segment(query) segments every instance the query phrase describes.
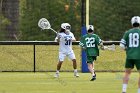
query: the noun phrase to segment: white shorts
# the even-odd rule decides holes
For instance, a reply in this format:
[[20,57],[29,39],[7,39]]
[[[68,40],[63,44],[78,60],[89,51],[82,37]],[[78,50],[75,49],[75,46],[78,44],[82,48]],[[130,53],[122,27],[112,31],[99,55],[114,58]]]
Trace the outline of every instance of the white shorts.
[[68,52],[70,53],[65,52],[67,53],[59,52],[59,61],[64,61],[64,60],[66,56],[70,59],[72,59],[70,60],[76,59],[74,52]]

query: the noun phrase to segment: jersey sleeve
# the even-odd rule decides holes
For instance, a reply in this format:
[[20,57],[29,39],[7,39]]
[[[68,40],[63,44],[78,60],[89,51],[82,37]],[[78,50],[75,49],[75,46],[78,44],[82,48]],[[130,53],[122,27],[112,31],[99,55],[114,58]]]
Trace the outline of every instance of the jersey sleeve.
[[98,45],[102,43],[102,41],[98,35],[97,36],[97,43]]
[[84,37],[81,37],[79,44],[81,47],[85,47],[84,41]]
[[64,36],[60,33],[57,33],[57,36],[56,36],[54,41],[57,42],[58,39],[62,39],[63,37]]
[[127,33],[126,31],[125,34],[124,33],[122,40],[121,38],[120,44],[122,44],[126,46]]

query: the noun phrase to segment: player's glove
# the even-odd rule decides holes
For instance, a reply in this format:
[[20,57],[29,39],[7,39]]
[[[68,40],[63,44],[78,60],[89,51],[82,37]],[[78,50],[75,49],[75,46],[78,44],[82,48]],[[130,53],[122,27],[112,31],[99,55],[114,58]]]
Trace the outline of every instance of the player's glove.
[[57,38],[61,38],[61,36],[58,32],[57,34]]
[[104,50],[105,48],[102,44],[100,47],[101,50]]
[[83,50],[86,50],[86,47],[82,47]]

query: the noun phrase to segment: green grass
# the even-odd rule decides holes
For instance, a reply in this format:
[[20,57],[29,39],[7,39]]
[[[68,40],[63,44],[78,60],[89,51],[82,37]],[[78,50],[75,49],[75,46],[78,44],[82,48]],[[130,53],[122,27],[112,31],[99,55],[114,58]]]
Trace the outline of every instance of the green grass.
[[[121,93],[122,87],[122,77],[123,73],[110,73],[106,72],[104,73],[98,72],[97,75],[97,80],[95,81],[88,81],[92,78],[91,77],[90,73],[80,73],[79,72],[80,76],[79,78],[74,77],[72,72],[61,72],[60,74],[60,78],[55,78],[53,77],[54,73],[50,72],[46,73],[42,72],[44,73],[19,73],[15,72],[13,73],[5,72],[7,73],[2,72],[1,74],[0,72],[0,93]],[[137,91],[137,81],[138,73],[132,73],[131,76],[130,82],[128,86],[128,92],[126,93],[136,93]]]

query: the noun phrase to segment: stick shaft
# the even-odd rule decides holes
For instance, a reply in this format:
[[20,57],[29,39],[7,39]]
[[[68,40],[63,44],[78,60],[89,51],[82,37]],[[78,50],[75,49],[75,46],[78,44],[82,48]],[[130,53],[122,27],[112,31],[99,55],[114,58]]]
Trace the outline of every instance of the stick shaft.
[[53,30],[55,29],[50,28],[51,30],[57,34],[57,31]]

